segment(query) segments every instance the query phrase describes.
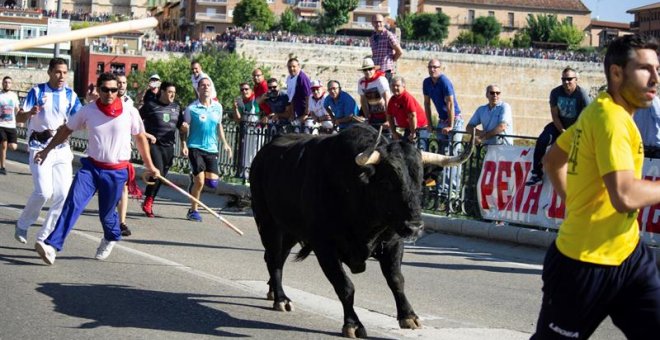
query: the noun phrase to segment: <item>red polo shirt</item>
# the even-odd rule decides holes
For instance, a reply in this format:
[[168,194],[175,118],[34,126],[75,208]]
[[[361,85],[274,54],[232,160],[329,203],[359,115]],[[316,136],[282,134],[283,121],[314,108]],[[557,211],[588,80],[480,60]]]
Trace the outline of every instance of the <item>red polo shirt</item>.
[[392,96],[389,101],[387,109],[388,114],[394,117],[395,123],[396,126],[402,128],[409,128],[408,115],[411,112],[416,112],[417,124],[416,128],[427,127],[427,120],[425,112],[419,103],[408,91],[404,91],[400,96]]

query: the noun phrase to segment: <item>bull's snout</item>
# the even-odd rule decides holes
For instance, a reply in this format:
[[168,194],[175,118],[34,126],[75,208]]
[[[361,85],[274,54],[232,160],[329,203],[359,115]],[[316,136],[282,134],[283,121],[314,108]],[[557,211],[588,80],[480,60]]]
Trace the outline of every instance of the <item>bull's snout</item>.
[[414,220],[412,221],[408,221],[404,222],[405,227],[397,233],[401,236],[405,238],[417,238],[420,234],[423,228],[424,224],[422,220]]

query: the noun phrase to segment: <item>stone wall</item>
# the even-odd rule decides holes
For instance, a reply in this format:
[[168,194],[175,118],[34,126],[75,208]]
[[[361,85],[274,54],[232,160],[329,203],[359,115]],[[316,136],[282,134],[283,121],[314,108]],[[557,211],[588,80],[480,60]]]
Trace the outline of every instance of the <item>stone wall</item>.
[[[46,82],[50,79],[47,73],[47,66],[42,69],[31,69],[9,68],[0,68],[0,79],[10,75],[13,81],[12,89],[16,91],[27,91],[36,84]],[[67,82],[70,87],[73,87],[74,76],[74,72],[68,72],[67,77],[68,77]]]
[[[606,83],[601,63],[570,62],[495,56],[462,54],[439,52],[405,51],[403,58],[398,63],[398,71],[406,80],[408,89],[422,104],[423,98],[421,87],[423,79],[428,77],[426,66],[430,58],[438,58],[443,62],[444,72],[453,82],[464,118],[467,122],[477,107],[486,103],[485,89],[488,84],[494,83],[500,85],[502,92],[502,98],[512,106],[514,119],[514,131],[516,135],[537,136],[545,125],[551,121],[548,101],[550,91],[560,84],[561,71],[569,65],[579,72],[579,85],[587,89],[592,95],[596,94],[597,89]],[[371,54],[370,49],[365,47],[337,46],[244,40],[238,40],[237,45],[237,53],[255,60],[258,65],[270,68],[270,75],[280,80],[283,85],[287,76],[286,61],[293,56],[297,56],[304,71],[313,79],[319,79],[324,83],[331,79],[340,81],[343,89],[356,97],[357,81],[362,75],[357,69],[361,63],[362,58]]]

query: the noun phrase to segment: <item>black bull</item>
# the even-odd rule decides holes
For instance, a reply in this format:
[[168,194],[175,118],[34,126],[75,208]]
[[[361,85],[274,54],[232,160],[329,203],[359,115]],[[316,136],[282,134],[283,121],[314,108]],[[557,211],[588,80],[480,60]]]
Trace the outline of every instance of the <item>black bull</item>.
[[313,250],[324,273],[333,286],[343,306],[344,314],[343,335],[349,337],[367,337],[367,332],[353,309],[354,287],[341,265],[346,264],[353,273],[364,272],[367,258],[374,257],[379,261],[382,272],[395,298],[399,323],[401,328],[420,328],[421,324],[404,292],[404,280],[401,270],[403,251],[403,238],[417,235],[422,227],[421,191],[423,179],[423,162],[447,166],[456,165],[468,158],[472,150],[472,144],[463,155],[455,157],[432,155],[430,160],[407,141],[389,142],[379,136],[376,130],[368,126],[357,125],[338,134],[329,136],[287,135],[278,137],[261,149],[252,162],[250,181],[254,216],[265,251],[265,259],[270,276],[268,297],[274,299],[274,309],[282,311],[292,311],[293,305],[283,291],[282,280],[283,266],[293,246],[299,242],[302,248],[296,259],[303,260]]

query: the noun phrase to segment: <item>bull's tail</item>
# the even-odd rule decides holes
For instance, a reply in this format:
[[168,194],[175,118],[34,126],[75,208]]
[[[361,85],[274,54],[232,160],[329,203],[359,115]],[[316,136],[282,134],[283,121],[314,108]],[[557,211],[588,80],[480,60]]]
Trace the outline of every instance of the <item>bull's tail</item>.
[[310,254],[312,250],[311,246],[307,244],[301,243],[302,248],[301,249],[296,256],[294,260],[294,261],[298,262],[302,261],[307,258]]

